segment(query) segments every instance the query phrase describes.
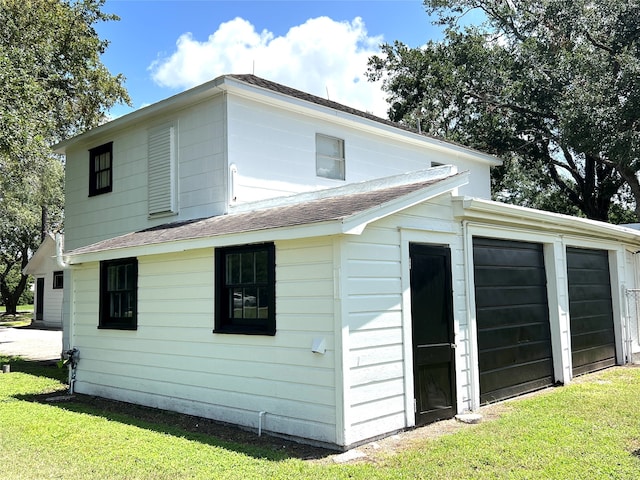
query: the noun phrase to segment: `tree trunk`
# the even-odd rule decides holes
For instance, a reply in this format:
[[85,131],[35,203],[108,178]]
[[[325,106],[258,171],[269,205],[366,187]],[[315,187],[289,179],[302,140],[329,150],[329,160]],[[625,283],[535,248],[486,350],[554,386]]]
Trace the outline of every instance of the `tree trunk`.
[[640,182],[638,179],[636,172],[629,168],[621,165],[616,166],[616,167],[620,174],[622,176],[629,186],[635,201],[635,212],[636,218],[640,223]]
[[47,233],[48,227],[48,209],[46,205],[42,205],[41,208],[41,216],[40,237],[40,241],[43,242],[48,232]]

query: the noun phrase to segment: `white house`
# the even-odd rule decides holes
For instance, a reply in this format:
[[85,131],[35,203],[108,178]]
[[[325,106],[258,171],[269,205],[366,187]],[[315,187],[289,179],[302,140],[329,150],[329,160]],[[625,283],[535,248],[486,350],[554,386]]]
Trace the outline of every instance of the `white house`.
[[628,361],[639,350],[637,313],[628,293],[636,288],[640,231],[489,201],[489,169],[500,162],[489,155],[422,135],[370,115],[251,75],[227,75],[104,125],[56,146],[66,157],[66,251],[61,255],[65,268],[65,347],[80,350],[74,391],[203,416],[342,449],[419,424],[477,409],[479,405],[558,383],[568,383],[575,375]]
[[24,275],[31,275],[35,278],[34,293],[34,321],[48,327],[62,327],[62,310],[64,279],[63,271],[56,261],[56,244],[54,238],[48,234],[23,270]]

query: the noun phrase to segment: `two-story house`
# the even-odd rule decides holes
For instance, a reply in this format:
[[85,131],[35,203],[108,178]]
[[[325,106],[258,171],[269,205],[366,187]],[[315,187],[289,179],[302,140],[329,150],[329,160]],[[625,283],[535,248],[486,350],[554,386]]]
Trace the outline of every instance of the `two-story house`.
[[639,349],[636,312],[625,293],[637,285],[635,252],[640,249],[640,235],[633,229],[490,202],[490,168],[501,163],[492,156],[421,134],[369,114],[250,75],[227,75],[122,117],[55,146],[66,158],[65,251],[59,259],[65,270],[64,344],[80,351],[74,386],[75,391],[212,418],[342,449],[416,425],[477,409],[479,405],[558,383],[567,383],[574,375],[627,361]]

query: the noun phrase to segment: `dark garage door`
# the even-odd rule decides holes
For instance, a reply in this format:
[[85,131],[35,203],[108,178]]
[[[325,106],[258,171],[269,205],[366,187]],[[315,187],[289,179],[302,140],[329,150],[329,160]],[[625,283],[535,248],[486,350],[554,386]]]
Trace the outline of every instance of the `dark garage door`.
[[615,365],[615,342],[608,255],[608,251],[573,248],[567,248],[567,260],[570,312],[571,343],[572,353],[573,374],[578,375]]
[[474,238],[474,270],[480,377],[480,399],[482,404],[510,397],[551,385],[554,381],[545,272],[542,245],[540,244],[481,238]]

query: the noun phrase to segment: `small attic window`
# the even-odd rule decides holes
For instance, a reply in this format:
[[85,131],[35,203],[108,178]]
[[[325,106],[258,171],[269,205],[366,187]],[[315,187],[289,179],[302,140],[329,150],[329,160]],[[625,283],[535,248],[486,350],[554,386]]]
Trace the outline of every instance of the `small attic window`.
[[316,174],[320,177],[339,180],[345,180],[345,155],[344,140],[337,138],[320,134],[316,134]]

